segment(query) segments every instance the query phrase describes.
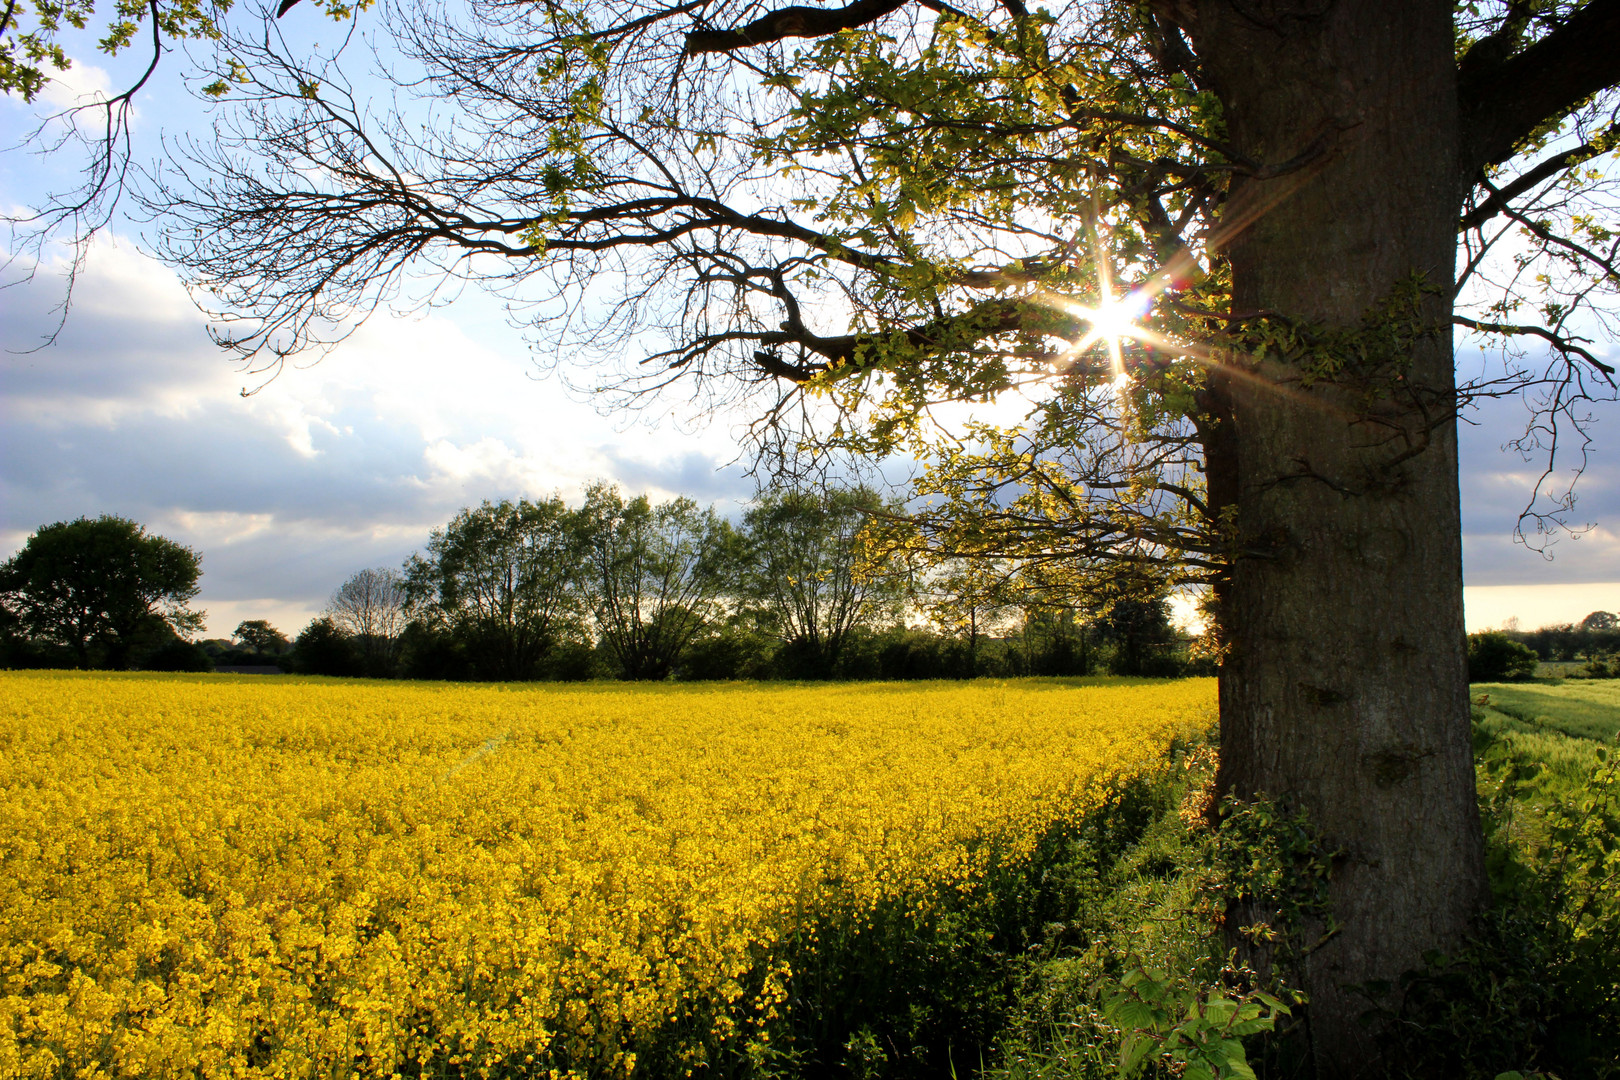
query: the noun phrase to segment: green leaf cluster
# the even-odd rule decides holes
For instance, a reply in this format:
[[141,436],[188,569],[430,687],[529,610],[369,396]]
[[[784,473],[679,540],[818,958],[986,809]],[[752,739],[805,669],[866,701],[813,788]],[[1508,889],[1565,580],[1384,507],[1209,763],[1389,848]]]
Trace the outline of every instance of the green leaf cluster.
[[1118,1063],[1119,1075],[1125,1079],[1136,1075],[1149,1060],[1159,1059],[1173,1066],[1185,1080],[1256,1079],[1244,1048],[1243,1037],[1273,1030],[1279,1016],[1288,1016],[1291,1010],[1277,997],[1255,989],[1232,997],[1217,989],[1180,989],[1164,971],[1137,967],[1120,979],[1118,989],[1103,998],[1103,1014],[1124,1033]]
[[[98,22],[96,0],[19,0],[5,10],[10,17],[0,28],[0,91],[32,103],[51,78],[51,72],[68,71],[72,62],[59,38],[64,29],[85,30]],[[115,56],[131,45],[144,30],[164,42],[221,40],[221,22],[231,9],[235,0],[115,0],[109,13],[103,10],[98,50],[108,56]],[[321,0],[320,6],[328,17],[338,20],[350,19],[369,8],[374,0]],[[202,92],[214,98],[225,95],[233,81],[244,81],[245,72],[238,60],[228,60],[228,73],[203,86]]]

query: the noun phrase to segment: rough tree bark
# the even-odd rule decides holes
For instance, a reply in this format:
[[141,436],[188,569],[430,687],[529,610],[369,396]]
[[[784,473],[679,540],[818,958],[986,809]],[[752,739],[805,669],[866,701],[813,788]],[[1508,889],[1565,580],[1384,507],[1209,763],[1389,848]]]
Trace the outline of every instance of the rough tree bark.
[[1255,160],[1273,162],[1320,155],[1302,172],[1238,185],[1226,219],[1253,219],[1230,240],[1234,313],[1270,310],[1297,321],[1295,349],[1261,363],[1239,352],[1213,395],[1222,418],[1208,444],[1212,495],[1218,509],[1233,509],[1238,557],[1222,590],[1220,616],[1231,650],[1220,678],[1221,790],[1241,797],[1262,793],[1305,810],[1342,854],[1330,882],[1331,912],[1342,929],[1303,961],[1311,1055],[1320,1077],[1363,1076],[1377,1070],[1373,1030],[1357,1022],[1368,1005],[1351,987],[1417,967],[1423,951],[1456,940],[1487,895],[1469,744],[1450,311],[1456,246],[1458,111],[1450,4],[1433,1],[1394,4],[1374,0],[1199,4],[1187,25],[1223,104],[1232,142]]

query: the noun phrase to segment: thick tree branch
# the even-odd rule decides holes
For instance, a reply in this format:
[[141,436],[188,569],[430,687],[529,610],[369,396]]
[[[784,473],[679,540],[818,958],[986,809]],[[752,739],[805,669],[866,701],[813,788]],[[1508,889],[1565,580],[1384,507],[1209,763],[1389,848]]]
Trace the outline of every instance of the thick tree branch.
[[[822,336],[809,329],[799,316],[797,302],[785,286],[773,282],[772,294],[782,301],[788,316],[776,330],[736,329],[700,335],[687,344],[649,356],[642,363],[657,363],[669,370],[685,369],[704,355],[726,346],[753,345],[752,363],[763,375],[801,385],[831,371],[842,369],[852,372],[866,370],[879,361],[877,353],[893,348],[910,349],[935,355],[970,350],[987,339],[1018,332],[1076,338],[1082,333],[1080,319],[1056,315],[1044,306],[1011,297],[989,299],[959,314],[944,316],[888,333],[857,333]],[[1070,356],[1067,361],[1070,372],[1082,368],[1083,362]],[[784,349],[798,352],[796,359],[784,355]]]
[[1200,63],[1183,34],[1186,13],[1178,10],[1178,5],[1167,0],[1154,0],[1149,6],[1149,15],[1144,24],[1144,41],[1150,53],[1166,72],[1180,72],[1201,89],[1206,88]]
[[1493,191],[1490,196],[1462,217],[1459,223],[1459,230],[1476,228],[1505,210],[1511,201],[1537,185],[1572,167],[1583,163],[1603,152],[1603,147],[1588,142],[1544,160],[1509,183]]
[[1552,32],[1515,55],[1500,55],[1511,43],[1492,35],[1476,44],[1459,64],[1459,105],[1463,124],[1459,163],[1461,187],[1471,186],[1483,168],[1511,159],[1519,143],[1547,121],[1558,118],[1587,97],[1620,83],[1620,51],[1613,43],[1620,40],[1620,0],[1591,0]]
[[730,51],[778,41],[792,37],[819,37],[866,25],[899,9],[909,0],[856,0],[843,8],[827,9],[795,5],[771,12],[741,27],[718,30],[697,30],[687,34],[685,50],[688,55]]
[[1509,324],[1479,321],[1466,317],[1453,315],[1453,322],[1479,332],[1518,336],[1536,336],[1548,341],[1561,353],[1566,356],[1577,356],[1601,373],[1610,384],[1614,385],[1615,367],[1598,359],[1589,351],[1575,343],[1577,339],[1568,338],[1540,326]]
[[[753,339],[766,348],[755,354],[755,361],[770,374],[802,383],[835,367],[859,364],[866,349],[883,347],[895,341],[895,335],[851,334],[822,337],[809,331],[791,318],[780,331],[759,334]],[[967,347],[986,338],[1033,328],[1038,323],[1054,321],[1046,308],[1034,307],[1021,298],[999,298],[983,302],[961,315],[949,316],[899,331],[898,336],[908,348],[934,352],[942,352]],[[792,345],[824,358],[824,363],[793,365],[782,361],[775,348]],[[1052,328],[1054,333],[1076,333],[1073,319],[1067,319],[1063,327]]]

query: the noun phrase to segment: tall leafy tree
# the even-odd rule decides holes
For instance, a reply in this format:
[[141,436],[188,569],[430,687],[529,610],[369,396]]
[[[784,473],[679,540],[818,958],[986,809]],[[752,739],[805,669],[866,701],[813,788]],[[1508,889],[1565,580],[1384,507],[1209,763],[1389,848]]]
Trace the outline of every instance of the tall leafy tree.
[[[784,451],[815,444],[786,421],[832,404],[831,436],[873,452],[906,447],[935,457],[937,500],[918,528],[964,555],[1018,547],[1098,575],[1116,558],[1213,587],[1222,642],[1220,787],[1234,797],[1266,792],[1307,810],[1345,857],[1330,881],[1337,931],[1309,956],[1309,1041],[1323,1076],[1377,1067],[1355,986],[1387,981],[1459,935],[1487,895],[1469,752],[1461,596],[1456,417],[1471,395],[1535,387],[1544,419],[1569,424],[1586,395],[1612,392],[1613,369],[1585,339],[1605,329],[1618,272],[1612,177],[1620,1],[1081,0],[1031,12],[1022,0],[856,0],[844,5],[472,0],[465,8],[395,11],[384,23],[405,53],[400,92],[432,94],[433,116],[375,117],[329,57],[293,58],[262,33],[226,42],[244,109],[191,151],[184,184],[156,194],[170,226],[166,249],[232,321],[230,344],[275,363],[290,350],[330,342],[424,267],[477,275],[535,302],[542,334],[602,358],[662,335],[632,388],[692,375],[760,394],[761,431]],[[1456,325],[1503,344],[1511,359],[1501,378],[1458,384],[1452,345]],[[1032,402],[1026,423],[953,429],[935,408],[1014,392]]]
[[598,632],[627,679],[663,679],[673,672],[684,651],[710,621],[723,614],[722,598],[731,588],[736,546],[729,525],[711,509],[701,510],[691,498],[681,497],[654,505],[645,494],[626,500],[616,486],[600,482],[589,489],[577,520],[585,551],[581,575]]
[[1174,674],[1175,666],[1171,651],[1178,637],[1171,621],[1168,597],[1149,588],[1130,587],[1139,583],[1130,583],[1118,593],[1101,613],[1096,625],[1104,639],[1113,642],[1115,650],[1111,670],[1116,674],[1136,676]]
[[964,640],[967,647],[967,673],[978,674],[980,646],[987,635],[1006,628],[1007,617],[1016,605],[1017,591],[1011,580],[1015,570],[1003,561],[959,558],[946,560],[928,572],[924,572],[913,586],[915,597],[931,622],[945,633]]
[[1029,674],[1065,676],[1093,674],[1096,661],[1094,633],[1080,612],[1071,606],[1054,605],[1050,602],[1030,599],[1023,606],[1023,620],[1019,630],[1019,645]]
[[42,526],[0,570],[0,591],[6,605],[32,635],[70,648],[80,667],[103,666],[119,669],[126,667],[141,636],[161,627],[184,635],[200,629],[204,614],[186,606],[197,595],[201,557],[188,547],[147,532],[143,525],[118,516],[105,515]]
[[879,565],[863,565],[862,535],[871,514],[888,510],[879,495],[866,487],[818,490],[784,488],[765,491],[744,515],[743,528],[747,552],[743,579],[746,596],[766,610],[784,646],[783,656],[796,674],[827,678],[834,672],[852,631],[897,608],[902,581]]
[[433,531],[425,554],[410,557],[404,574],[411,604],[419,614],[457,638],[469,652],[476,678],[517,681],[532,678],[549,650],[576,631],[582,614],[582,597],[576,582],[582,550],[572,514],[560,497],[541,500],[504,500],[462,510],[444,528]]

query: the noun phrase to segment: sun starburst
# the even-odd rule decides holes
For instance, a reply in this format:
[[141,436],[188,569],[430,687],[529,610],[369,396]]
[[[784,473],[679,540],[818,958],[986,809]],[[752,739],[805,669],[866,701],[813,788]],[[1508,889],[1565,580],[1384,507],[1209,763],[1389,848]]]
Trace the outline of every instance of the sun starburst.
[[1105,288],[1102,299],[1096,306],[1087,306],[1071,302],[1064,306],[1072,313],[1087,322],[1088,329],[1085,335],[1072,346],[1076,355],[1082,354],[1096,343],[1103,343],[1109,355],[1112,375],[1116,381],[1126,375],[1122,343],[1127,340],[1147,341],[1157,335],[1139,323],[1151,308],[1152,298],[1139,290],[1117,298],[1112,297]]
[[1082,304],[1067,297],[1049,296],[1048,300],[1060,309],[1082,320],[1088,326],[1084,335],[1070,346],[1069,355],[1078,357],[1100,343],[1109,357],[1111,381],[1117,388],[1123,388],[1129,377],[1124,355],[1124,341],[1136,341],[1153,345],[1165,344],[1164,336],[1142,324],[1151,310],[1156,297],[1167,285],[1155,276],[1139,287],[1116,296],[1112,254],[1109,249],[1106,231],[1093,225],[1089,230],[1097,276],[1098,300],[1094,305]]

